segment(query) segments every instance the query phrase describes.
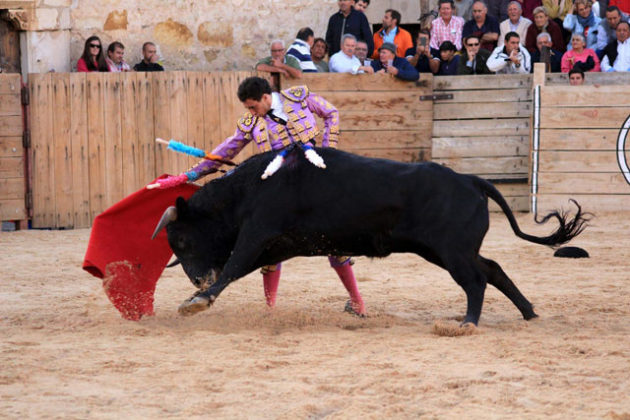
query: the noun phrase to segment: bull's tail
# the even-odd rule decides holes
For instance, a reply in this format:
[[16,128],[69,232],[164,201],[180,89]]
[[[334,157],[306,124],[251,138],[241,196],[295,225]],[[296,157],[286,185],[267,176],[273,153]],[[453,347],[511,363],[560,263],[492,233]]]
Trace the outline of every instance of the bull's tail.
[[554,218],[558,220],[559,226],[554,232],[547,236],[543,237],[539,237],[527,234],[522,232],[508,204],[500,192],[489,182],[477,177],[479,187],[494,201],[498,204],[506,216],[515,234],[520,238],[538,244],[552,246],[552,247],[564,244],[568,242],[578,235],[587,227],[587,223],[590,219],[591,213],[583,213],[580,205],[573,199],[570,200],[577,206],[577,212],[572,219],[567,212],[561,211],[554,211],[539,219],[535,218],[536,223],[540,224],[544,224],[550,219]]

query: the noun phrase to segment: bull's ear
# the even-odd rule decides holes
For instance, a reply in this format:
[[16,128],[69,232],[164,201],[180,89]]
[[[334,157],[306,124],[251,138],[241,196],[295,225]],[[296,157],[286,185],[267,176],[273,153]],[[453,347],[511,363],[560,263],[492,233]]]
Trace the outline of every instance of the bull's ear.
[[181,196],[176,199],[176,204],[177,212],[178,216],[184,216],[188,213],[188,208],[187,201]]

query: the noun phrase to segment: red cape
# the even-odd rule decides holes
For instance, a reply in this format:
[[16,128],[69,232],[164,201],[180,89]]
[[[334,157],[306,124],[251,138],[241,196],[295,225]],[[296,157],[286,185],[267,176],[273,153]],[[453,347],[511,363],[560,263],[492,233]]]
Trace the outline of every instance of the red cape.
[[[161,274],[172,255],[165,229],[151,241],[151,236],[165,209],[174,204],[178,195],[188,199],[199,187],[192,184],[185,184],[173,188],[148,190],[144,188],[130,195],[114,205],[95,218],[82,268],[95,276],[103,279],[103,287],[109,299],[125,319],[138,320],[144,315],[154,315],[153,303],[156,284]],[[159,179],[168,176],[163,174]]]

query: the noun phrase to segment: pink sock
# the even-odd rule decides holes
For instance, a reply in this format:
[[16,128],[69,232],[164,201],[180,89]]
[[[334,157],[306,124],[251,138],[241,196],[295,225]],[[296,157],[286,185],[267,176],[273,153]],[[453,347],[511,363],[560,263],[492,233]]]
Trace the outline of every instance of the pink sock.
[[270,271],[264,274],[263,275],[264,292],[266,298],[266,302],[269,307],[274,307],[275,305],[281,270],[280,263],[275,271]]
[[349,263],[339,266],[333,266],[344,286],[349,293],[353,309],[357,314],[364,315],[366,314],[365,306],[359,291],[352,267]]

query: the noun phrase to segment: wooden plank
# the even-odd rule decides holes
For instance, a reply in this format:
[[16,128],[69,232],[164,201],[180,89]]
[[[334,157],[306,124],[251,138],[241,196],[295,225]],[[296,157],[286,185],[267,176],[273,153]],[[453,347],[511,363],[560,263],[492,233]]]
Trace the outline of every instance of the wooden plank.
[[0,157],[19,157],[23,156],[24,152],[22,141],[22,137],[13,136],[15,137],[0,137]]
[[617,160],[617,154],[612,151],[548,151],[539,154],[539,172],[560,172],[573,173],[578,172],[582,173],[595,172],[618,172],[619,168]]
[[51,89],[51,73],[45,74],[30,74],[29,79],[29,86],[31,102],[30,108],[30,116],[32,145],[31,149],[32,175],[33,210],[32,226],[38,228],[46,228],[55,227],[54,172],[53,107]]
[[[630,194],[630,184],[620,171],[615,173],[539,173],[538,180],[538,190],[539,194]],[[630,179],[630,175],[626,174],[627,175]]]
[[[529,212],[529,205],[530,199],[526,196],[514,196],[512,197],[505,197],[507,203],[510,208],[514,212]],[[502,212],[499,206],[493,200],[489,200],[488,204],[488,208],[490,212]]]
[[105,159],[105,178],[106,182],[105,199],[107,208],[123,198],[123,163],[121,109],[121,92],[120,73],[109,73],[105,75],[104,84],[104,100],[103,105],[105,122],[104,120],[105,141],[104,145]]
[[434,101],[435,104],[446,103],[477,103],[500,102],[530,102],[532,98],[531,89],[494,89],[491,87],[486,87],[485,89],[479,90],[459,90],[444,92],[440,91],[436,91],[435,94],[447,93],[453,95],[453,99],[438,99]]
[[[588,72],[585,76],[585,85],[611,85],[626,86],[630,85],[630,72],[614,72],[610,73]],[[548,73],[546,76],[546,85],[561,85],[571,90],[573,87],[569,88],[568,73]]]
[[[218,73],[207,73],[203,75],[203,93],[204,133],[204,139],[203,148],[207,151],[211,151],[222,142],[222,132],[223,134],[222,124],[228,124],[228,122],[223,122],[221,119],[222,96],[221,98],[221,81]],[[231,127],[236,128],[235,124]]]
[[122,188],[123,196],[127,196],[136,191],[144,185],[143,180],[139,171],[139,154],[137,110],[136,102],[137,98],[137,77],[138,73],[131,72],[119,73],[120,81],[121,136],[122,158],[123,163],[122,170]]
[[494,185],[500,192],[504,197],[529,197],[530,187],[526,181],[522,183],[495,183]]
[[72,142],[69,134],[71,130],[70,82],[69,73],[52,73],[51,77],[52,89],[52,100],[54,115],[53,121],[54,159],[54,177],[53,192],[55,196],[55,228],[70,228],[74,226],[74,213],[72,192],[73,186]]
[[614,107],[619,106],[627,108],[630,104],[630,87],[626,86],[616,86],[606,85],[600,86],[584,85],[582,86],[572,86],[570,89],[565,86],[546,86],[541,89],[541,105],[543,108],[550,107],[584,107],[588,108],[601,107]]
[[[188,144],[205,150],[206,144],[205,140],[204,123],[205,114],[204,111],[204,74],[197,72],[188,72],[186,78],[187,116],[187,122]],[[197,159],[188,157],[187,160],[187,166],[191,166],[199,160]]]
[[619,129],[584,129],[580,130],[568,129],[544,129],[540,131],[539,150],[616,150]]
[[0,95],[0,116],[21,116],[22,114],[21,97],[19,93],[15,94],[6,94]]
[[19,199],[11,200],[4,200],[0,201],[0,221],[9,221],[27,219],[27,214],[24,203],[24,198]]
[[411,110],[425,112],[430,112],[432,105],[431,101],[421,101],[419,97],[423,94],[416,90],[412,90],[407,92],[396,91],[390,92],[380,92],[362,91],[358,92],[336,91],[328,91],[316,92],[336,107],[342,115],[347,111],[361,111],[376,112],[384,110],[388,111]]
[[307,85],[311,91],[316,92],[333,90],[342,91],[408,91],[412,89],[425,90],[429,91],[433,80],[432,75],[423,73],[419,82],[409,82],[398,79],[389,75],[376,75],[362,74],[354,75],[347,73],[313,73],[309,74],[303,74],[299,80],[292,79],[288,80],[283,76],[281,78],[281,85],[283,89],[296,85]]
[[140,72],[136,74],[137,90],[137,94],[135,99],[137,132],[138,132],[138,179],[142,185],[148,184],[160,174],[157,173],[155,152],[156,148],[155,139],[154,102],[154,95],[153,91],[154,87],[153,77],[160,72]]
[[5,178],[24,178],[25,174],[24,169],[24,156],[12,156],[10,157],[0,157],[0,177]]
[[568,128],[572,129],[593,128],[615,128],[620,129],[629,115],[629,110],[628,106],[622,107],[589,107],[580,108],[569,107],[547,108],[541,108],[541,128]]
[[23,131],[23,120],[21,115],[9,115],[0,117],[0,135],[8,137],[11,136],[21,136]]
[[0,178],[0,201],[24,199],[25,195],[25,181],[23,177],[19,178]]
[[[186,72],[170,72],[171,77],[169,81],[169,94],[171,130],[170,137],[186,144],[190,144],[188,134],[188,123],[187,119],[188,113]],[[169,172],[175,174],[179,174],[187,170],[190,166],[192,159],[180,153],[176,153],[172,151],[167,151],[172,155],[170,156],[172,165]]]
[[418,148],[431,149],[431,139],[429,130],[420,130],[398,131],[383,130],[381,131],[343,131],[340,136],[338,147],[343,150],[380,149],[409,148]]
[[575,206],[568,201],[574,198],[582,207],[583,211],[596,213],[597,214],[604,212],[627,212],[630,207],[630,195],[607,195],[597,194],[593,195],[569,194],[541,194],[537,195],[538,207],[538,213],[543,214],[559,208],[569,209],[575,211]]
[[528,136],[506,136],[504,137],[459,137],[437,138],[432,138],[432,152],[433,158],[479,157],[529,156],[529,140]]
[[455,123],[451,121],[435,121],[433,124],[433,137],[475,137],[498,136],[504,135],[509,136],[525,135],[529,136],[531,128],[530,127],[530,118],[524,118],[520,119],[507,119],[485,120],[462,120]]
[[107,176],[105,168],[105,131],[104,108],[103,106],[105,93],[104,79],[105,73],[87,73],[86,78],[87,106],[88,140],[88,168],[90,185],[89,189],[90,193],[90,220],[94,220],[96,216],[105,210],[108,204],[106,200]]
[[[154,101],[153,114],[153,118],[155,130],[154,134],[156,138],[171,139],[171,117],[169,97],[169,85],[172,75],[168,72],[155,72],[153,75],[153,95]],[[155,158],[156,170],[158,174],[168,173],[176,176],[176,174],[173,170],[175,165],[174,161],[175,157],[173,153],[169,151],[164,147],[155,147]]]
[[371,130],[430,130],[433,125],[433,121],[430,114],[419,112],[412,110],[410,111],[382,111],[366,116],[366,112],[362,111],[345,111],[340,117],[340,130],[360,130],[364,131]]
[[86,73],[70,73],[70,135],[72,147],[72,199],[74,212],[73,216],[75,228],[84,228],[90,226],[92,219],[90,213],[90,199],[89,160],[88,127],[87,88]]
[[0,94],[12,94],[19,95],[21,90],[21,74],[0,74]]
[[529,159],[525,156],[516,156],[512,157],[496,157],[448,158],[433,158],[434,162],[441,164],[461,173],[483,175],[486,177],[496,175],[511,175],[521,177],[527,177],[529,163]]
[[485,104],[477,103],[440,103],[434,105],[434,120],[451,120],[458,121],[462,119],[502,118],[529,118],[532,113],[532,105],[528,102],[502,102],[494,103],[490,102]]
[[344,150],[363,156],[373,158],[379,158],[393,160],[403,162],[418,162],[427,161],[430,157],[430,149],[425,148],[385,149],[354,149],[350,148]]
[[531,89],[531,75],[474,75],[470,76],[459,76],[455,77],[449,76],[437,76],[433,78],[433,91],[456,90],[464,90],[487,89],[490,87],[494,90],[497,89],[505,89],[524,88]]

